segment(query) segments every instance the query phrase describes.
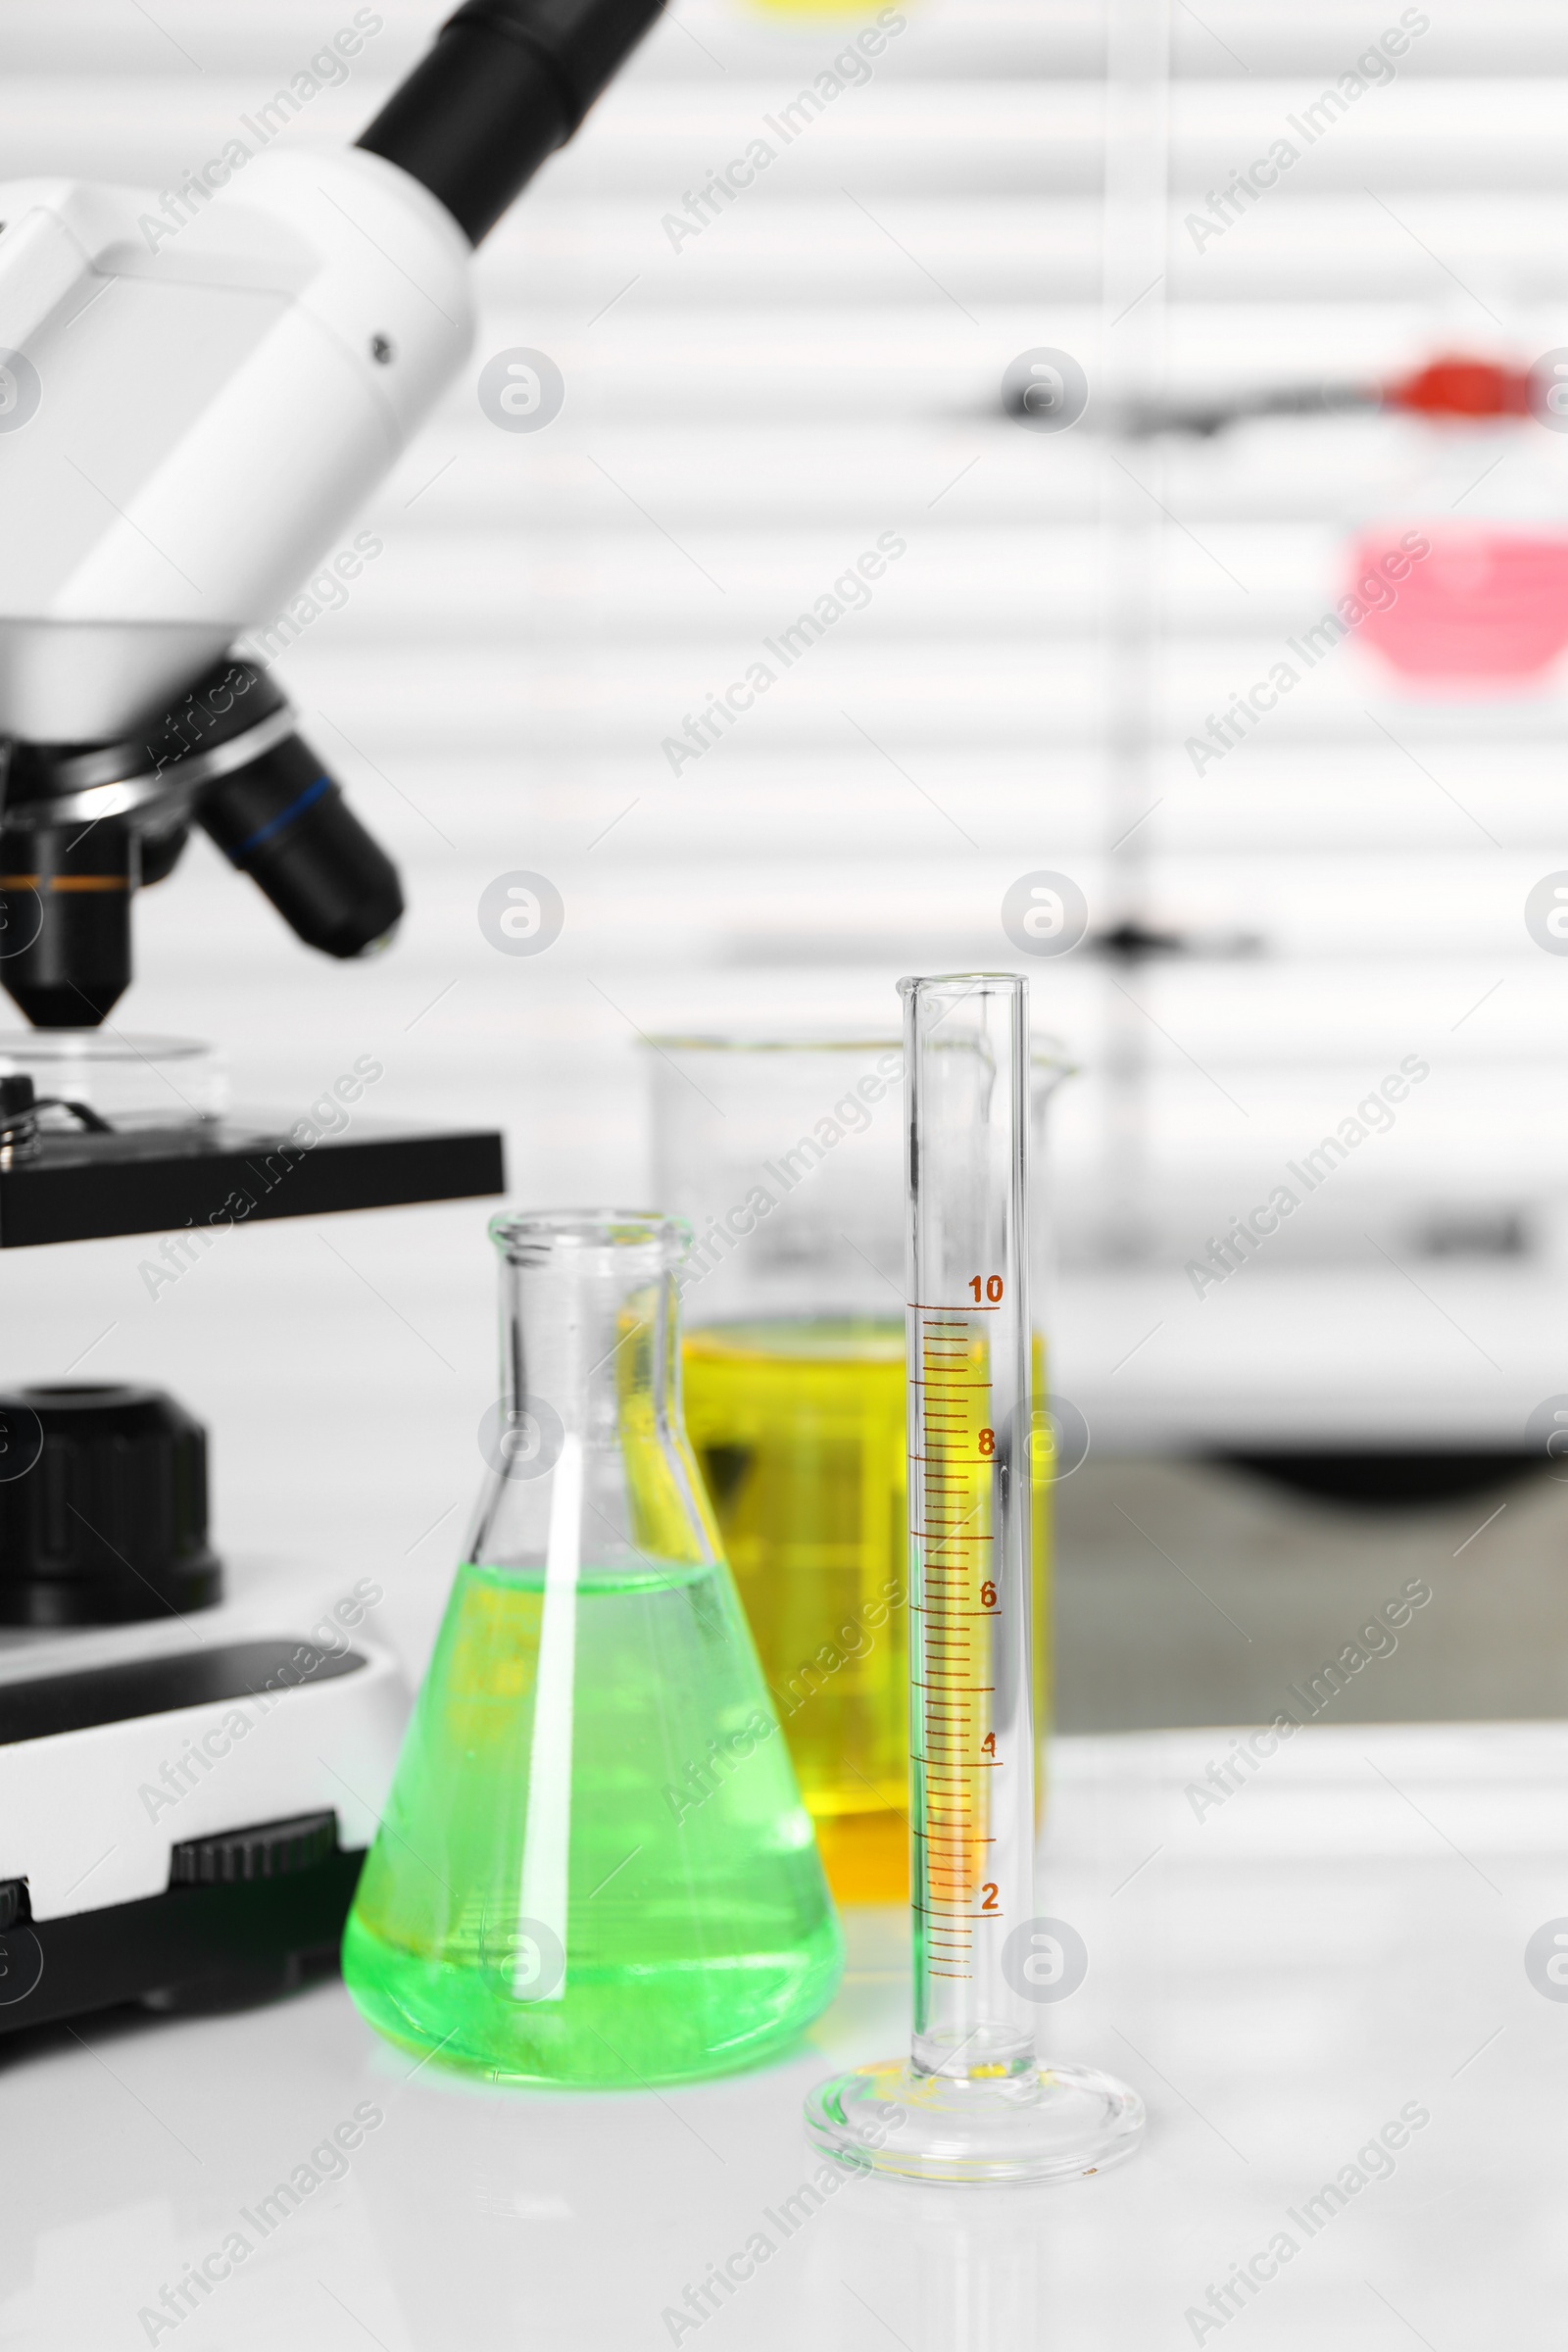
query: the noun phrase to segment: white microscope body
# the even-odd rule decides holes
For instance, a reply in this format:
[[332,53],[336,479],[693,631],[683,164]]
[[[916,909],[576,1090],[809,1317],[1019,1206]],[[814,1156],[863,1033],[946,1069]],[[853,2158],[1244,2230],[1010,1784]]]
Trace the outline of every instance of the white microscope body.
[[0,737],[78,745],[117,737],[172,700],[248,627],[270,620],[393,466],[466,358],[474,333],[470,245],[445,207],[398,166],[359,149],[263,154],[175,230],[153,192],[44,178],[0,183],[0,504],[7,557],[0,570]]

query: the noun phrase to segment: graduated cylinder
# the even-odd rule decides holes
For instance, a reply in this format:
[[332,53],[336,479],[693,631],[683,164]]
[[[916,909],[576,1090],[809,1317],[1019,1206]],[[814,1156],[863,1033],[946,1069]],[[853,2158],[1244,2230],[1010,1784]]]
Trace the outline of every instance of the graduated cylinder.
[[1025,1266],[1028,1139],[1027,983],[1011,974],[902,980],[905,1003],[912,1883],[914,2022],[909,2062],[876,2061],[817,2084],[806,2101],[808,2135],[836,2162],[907,2180],[970,2182],[1063,2180],[1106,2169],[1135,2148],[1145,2120],[1137,2094],[1096,2069],[1037,2061],[1034,2018],[1041,1990],[1026,1961],[1053,1924],[1036,1915],[1032,1865],[1034,1750],[1031,1712],[1031,1346]]
[[1031,1718],[1030,1322],[1027,1290],[1028,1020],[1026,983],[1008,974],[905,981],[908,1136],[907,1327],[911,1645],[911,1817],[916,1938],[914,2066],[932,2073],[982,2080],[1027,2072],[1034,2062],[1035,2013],[1002,1972],[1005,1936],[1033,1912],[1034,1762]]

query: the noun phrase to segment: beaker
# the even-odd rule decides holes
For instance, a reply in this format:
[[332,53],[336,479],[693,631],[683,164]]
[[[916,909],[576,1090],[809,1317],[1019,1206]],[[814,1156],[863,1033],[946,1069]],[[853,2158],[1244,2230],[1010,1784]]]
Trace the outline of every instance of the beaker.
[[[679,1277],[688,1321],[685,1353],[688,1425],[837,1897],[851,1901],[906,1900],[908,1886],[906,1552],[902,1103],[903,1041],[893,1030],[832,1036],[661,1035],[648,1040],[656,1193],[694,1225],[697,1239]],[[1031,1455],[1035,1476],[1036,1720],[1043,1740],[1048,1711],[1051,1451],[1044,1428]],[[1050,1098],[1071,1066],[1054,1039],[1031,1042],[1031,1110],[1038,1140]],[[1043,1213],[1030,1236],[1042,1297],[1050,1239]],[[1046,1347],[1037,1318],[1035,1379],[1043,1396]]]
[[[1337,613],[1380,660],[1379,686],[1418,696],[1499,696],[1542,691],[1568,645],[1568,419],[1557,416],[1534,385],[1528,319],[1515,315],[1510,358],[1441,356],[1390,390],[1388,413],[1361,432],[1379,437],[1382,473],[1357,529]],[[1298,639],[1304,663],[1321,659],[1323,631]]]
[[655,1213],[500,1214],[489,1227],[503,1259],[503,1395],[481,1433],[489,1472],[344,1941],[344,1977],[363,2014],[393,2040],[501,2081],[607,2086],[685,2081],[748,2066],[787,2043],[833,1997],[842,1948],[812,1832],[681,1423],[677,1266],[690,1237],[684,1225]]
[[1048,1997],[1054,1925],[1035,1909],[1030,1592],[1032,1376],[1026,1236],[1029,1163],[1027,982],[1007,973],[902,980],[906,1007],[906,1384],[910,1496],[910,1804],[913,1851],[914,2033],[908,2061],[872,2064],[819,2085],[806,2105],[812,2142],[839,2162],[906,2179],[971,2182],[1060,2179],[1104,2168],[1132,2152],[1144,2126],[1141,2102],[1126,2087],[1092,2069],[1042,2065],[1036,2051],[1036,2003]]

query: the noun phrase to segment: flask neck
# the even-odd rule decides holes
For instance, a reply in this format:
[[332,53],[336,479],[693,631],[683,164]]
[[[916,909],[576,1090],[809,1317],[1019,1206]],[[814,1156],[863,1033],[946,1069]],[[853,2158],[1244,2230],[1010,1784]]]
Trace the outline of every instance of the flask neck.
[[491,1566],[540,1569],[569,1546],[581,1568],[636,1573],[639,1561],[655,1567],[709,1561],[715,1553],[685,1442],[679,1393],[679,1306],[673,1274],[690,1237],[674,1219],[608,1213],[495,1219],[490,1230],[501,1253],[501,1394],[485,1420],[482,1446],[489,1471],[468,1544],[467,1558]]

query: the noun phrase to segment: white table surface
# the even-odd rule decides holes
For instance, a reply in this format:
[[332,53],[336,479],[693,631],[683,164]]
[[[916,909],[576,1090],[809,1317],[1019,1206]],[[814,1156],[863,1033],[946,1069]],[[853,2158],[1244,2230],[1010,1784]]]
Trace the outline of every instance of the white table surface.
[[[627,2352],[678,2343],[760,2352],[903,2344],[910,2352],[1152,2352],[1190,2344],[1467,2352],[1560,2341],[1568,2284],[1568,2006],[1534,1989],[1523,1963],[1531,1932],[1568,1909],[1568,1726],[1311,1729],[1201,1820],[1185,1794],[1230,1735],[1194,1732],[1059,1742],[1040,1907],[1076,1925],[1092,1955],[1083,1988],[1044,2013],[1051,2050],[1123,2072],[1149,2102],[1146,2147],[1119,2173],[1049,2190],[919,2190],[850,2177],[785,2237],[767,2218],[818,2172],[800,2126],[803,2091],[829,2068],[897,2051],[907,2034],[906,1927],[889,1910],[849,1915],[850,1965],[840,1996],[798,2053],[760,2073],[655,2095],[530,2095],[476,2086],[377,2042],[335,1983],[237,2018],[95,2023],[0,2049],[0,2345],[13,2352],[115,2352],[154,2342],[187,2352],[489,2351],[496,2346]],[[242,2218],[365,2101],[381,2113],[338,2178],[316,2190],[264,2239]],[[1310,2236],[1292,2216],[1406,2107],[1429,2115],[1395,2160]],[[239,2230],[254,2249],[177,2328],[141,2319],[163,2287]],[[1224,2326],[1199,2326],[1207,2291],[1285,2230],[1298,2250]],[[700,2327],[674,2320],[687,2288],[761,2230],[774,2251]]]

